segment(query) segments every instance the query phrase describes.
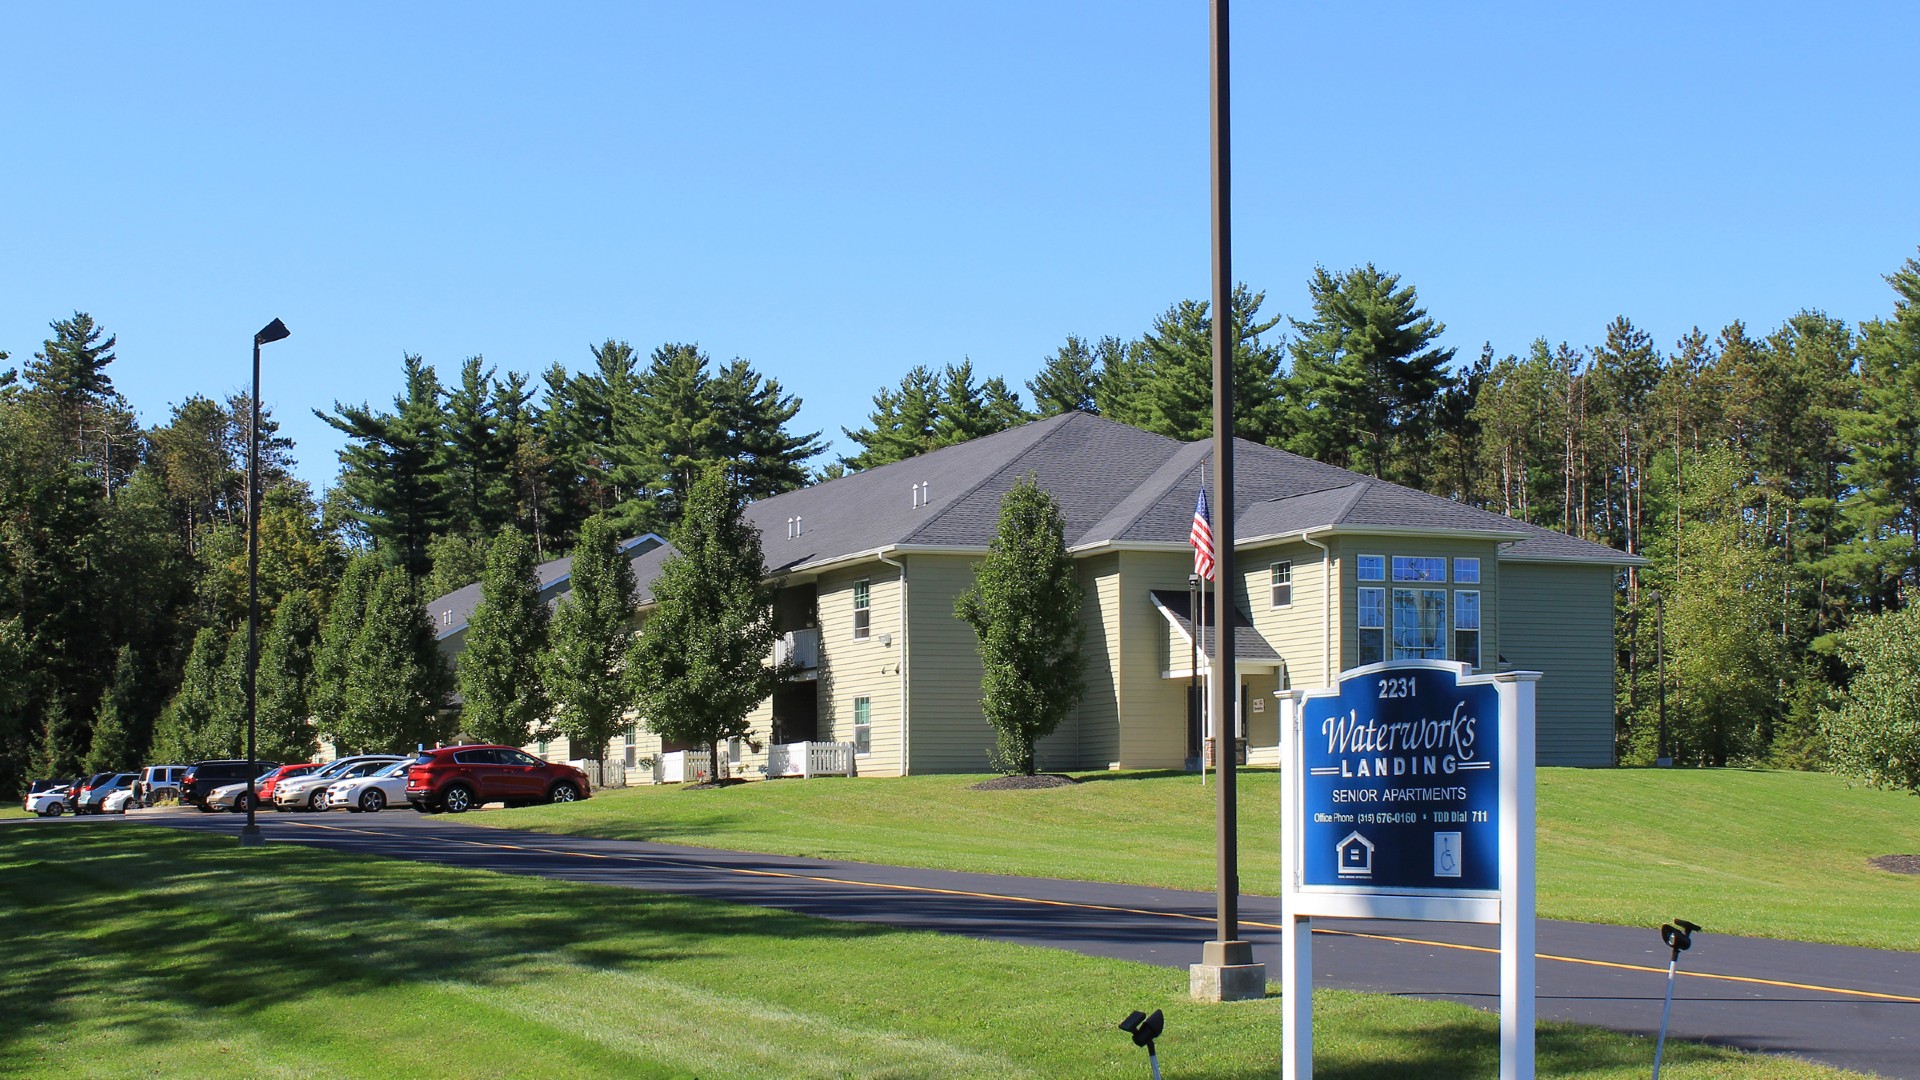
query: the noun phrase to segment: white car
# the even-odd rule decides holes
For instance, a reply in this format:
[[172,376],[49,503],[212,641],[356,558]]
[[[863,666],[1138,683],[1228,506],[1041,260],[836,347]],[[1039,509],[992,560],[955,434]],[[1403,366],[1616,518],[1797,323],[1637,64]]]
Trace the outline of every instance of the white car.
[[284,811],[301,809],[318,811],[326,809],[327,788],[341,780],[367,775],[404,759],[396,755],[381,755],[364,755],[340,758],[315,772],[277,782],[273,797],[274,809]]
[[106,814],[120,814],[124,815],[132,804],[133,790],[130,788],[110,792],[101,803],[100,812]]
[[389,806],[406,804],[407,770],[412,763],[410,759],[403,759],[368,775],[340,780],[328,787],[324,804],[327,810],[343,809],[352,812],[377,812]]
[[25,798],[24,807],[27,811],[43,817],[58,817],[70,809],[69,788],[62,786],[30,794]]

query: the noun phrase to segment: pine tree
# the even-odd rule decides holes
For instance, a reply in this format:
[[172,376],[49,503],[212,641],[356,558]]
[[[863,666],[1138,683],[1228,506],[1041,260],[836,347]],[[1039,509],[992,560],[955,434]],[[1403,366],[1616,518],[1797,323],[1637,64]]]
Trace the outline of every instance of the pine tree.
[[1082,337],[1069,334],[1064,345],[1046,359],[1041,370],[1026,386],[1034,401],[1035,410],[1040,417],[1049,417],[1072,411],[1096,413],[1100,370],[1095,352]]
[[102,700],[93,725],[92,739],[85,766],[87,772],[127,769],[136,765],[142,749],[134,743],[134,734],[139,726],[135,713],[139,706],[141,691],[138,669],[131,648],[123,645],[116,656],[112,680]]
[[843,434],[862,448],[858,454],[840,459],[847,467],[856,471],[871,469],[925,453],[940,446],[938,429],[940,389],[937,377],[925,365],[916,365],[908,371],[896,388],[882,388],[874,394],[868,426],[857,430],[842,428]]
[[[1166,310],[1142,339],[1136,365],[1117,389],[1126,389],[1126,399],[1101,401],[1102,414],[1186,442],[1211,437],[1213,392],[1212,319],[1207,302],[1184,300]],[[1279,317],[1263,320],[1258,317],[1266,295],[1236,285],[1230,300],[1235,436],[1265,443],[1273,441],[1280,432],[1279,368],[1281,351],[1261,338],[1278,324]]]
[[463,702],[461,728],[470,738],[518,747],[545,735],[538,727],[551,708],[540,674],[540,656],[547,649],[549,610],[540,597],[534,550],[520,531],[508,527],[495,538],[488,553],[485,571],[480,579],[481,598],[471,615],[456,673]]
[[316,416],[347,436],[350,444],[340,452],[342,470],[339,486],[350,502],[352,512],[379,549],[417,578],[429,572],[428,545],[433,536],[445,530],[448,519],[447,454],[443,441],[442,389],[433,368],[416,355],[408,354],[403,361],[406,391],[395,398],[393,413],[375,413],[364,406],[352,407],[336,402],[332,415],[315,410]]
[[1849,491],[1842,512],[1849,537],[1831,567],[1869,610],[1888,610],[1900,604],[1899,589],[1920,586],[1920,260],[1908,259],[1902,269],[1887,278],[1898,296],[1892,318],[1869,321],[1863,329],[1859,374],[1860,395],[1858,407],[1841,413],[1838,434],[1853,454],[1840,468]]
[[548,648],[542,657],[540,672],[554,708],[554,727],[568,738],[577,756],[603,761],[607,742],[625,725],[623,715],[632,700],[622,672],[635,609],[633,568],[619,548],[616,529],[605,516],[597,515],[584,524],[572,556],[568,592],[557,603],[550,627]]
[[755,372],[746,361],[737,359],[717,372],[708,387],[713,410],[720,421],[721,439],[715,459],[729,463],[736,482],[749,499],[759,499],[797,489],[808,482],[807,462],[826,450],[817,431],[798,435],[788,429],[802,406],[798,398],[783,393],[780,382]]
[[51,323],[54,334],[23,370],[26,397],[49,422],[52,441],[65,448],[69,460],[81,462],[104,497],[133,469],[139,454],[138,431],[131,413],[105,370],[115,359],[116,338],[106,334],[87,313],[75,312],[72,318]]
[[458,383],[445,394],[441,438],[446,448],[445,472],[448,512],[445,528],[454,534],[486,536],[511,520],[510,476],[512,448],[502,436],[495,368],[483,368],[484,360],[477,355],[463,362]]
[[975,567],[973,585],[956,599],[955,614],[971,626],[978,640],[983,673],[981,707],[997,736],[997,767],[1010,774],[1032,775],[1037,769],[1036,745],[1071,713],[1083,693],[1081,592],[1073,562],[1065,547],[1063,514],[1050,495],[1030,476],[1016,483],[1002,500],[999,527],[984,559]]
[[1416,482],[1425,470],[1433,404],[1447,382],[1446,368],[1455,351],[1433,345],[1446,328],[1420,307],[1415,289],[1370,264],[1335,275],[1318,266],[1308,284],[1315,317],[1292,323],[1298,335],[1291,347],[1293,363],[1287,387],[1289,446],[1296,451],[1385,478]]
[[256,745],[260,760],[294,762],[310,759],[317,750],[311,696],[321,629],[317,608],[310,593],[299,590],[288,595],[276,608],[261,645],[256,680]]
[[720,468],[712,468],[695,483],[685,516],[671,538],[677,551],[664,562],[652,589],[655,605],[630,649],[626,669],[632,697],[650,729],[664,739],[706,746],[716,758],[721,741],[752,736],[747,719],[790,672],[768,665],[776,635],[774,611],[779,584],[763,580],[765,567],[759,530],[744,518],[745,500]]

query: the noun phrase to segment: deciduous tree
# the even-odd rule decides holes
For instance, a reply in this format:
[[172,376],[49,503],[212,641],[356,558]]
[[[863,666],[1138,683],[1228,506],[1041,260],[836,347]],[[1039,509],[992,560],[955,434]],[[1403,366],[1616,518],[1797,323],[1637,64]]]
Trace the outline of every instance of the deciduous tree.
[[790,672],[769,664],[776,635],[773,607],[779,585],[766,579],[760,531],[744,518],[744,498],[721,469],[713,468],[695,483],[685,516],[671,538],[677,551],[664,562],[652,589],[655,605],[630,649],[627,667],[633,698],[649,729],[665,739],[705,745],[716,758],[720,741],[750,737],[748,718]]
[[1003,499],[998,530],[985,556],[975,569],[973,585],[957,599],[955,613],[972,627],[978,640],[983,673],[981,708],[997,734],[997,767],[1009,773],[1031,775],[1037,770],[1036,743],[1055,730],[1076,705],[1085,688],[1080,656],[1085,631],[1080,612],[1081,590],[1064,543],[1064,518],[1051,496],[1030,477],[1017,482]]
[[468,735],[482,741],[519,746],[547,735],[541,727],[551,708],[540,670],[540,659],[548,644],[549,610],[540,597],[534,550],[523,534],[510,526],[495,537],[488,552],[485,570],[480,579],[481,599],[469,618],[464,650],[458,661],[457,684],[463,700],[460,728]]

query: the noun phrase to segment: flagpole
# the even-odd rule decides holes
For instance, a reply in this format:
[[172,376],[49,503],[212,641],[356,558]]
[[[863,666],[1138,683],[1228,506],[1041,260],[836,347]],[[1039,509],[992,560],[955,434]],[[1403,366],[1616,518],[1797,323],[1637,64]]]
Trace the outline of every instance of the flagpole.
[[1231,619],[1236,578],[1232,376],[1233,330],[1230,207],[1229,0],[1210,0],[1211,117],[1212,301],[1210,310],[1213,396],[1214,573],[1215,649],[1209,695],[1215,719],[1217,822],[1217,926],[1215,939],[1204,942],[1202,961],[1190,967],[1190,991],[1195,998],[1214,1001],[1254,999],[1265,996],[1264,966],[1254,963],[1252,946],[1239,935],[1236,783],[1238,678]]

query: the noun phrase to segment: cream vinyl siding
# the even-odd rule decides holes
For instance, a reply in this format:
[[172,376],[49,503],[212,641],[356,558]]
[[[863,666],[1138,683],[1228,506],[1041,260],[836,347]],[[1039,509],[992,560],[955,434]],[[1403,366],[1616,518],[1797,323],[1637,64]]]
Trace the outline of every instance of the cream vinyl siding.
[[1505,628],[1497,652],[1505,657],[1504,670],[1538,670],[1543,675],[1536,687],[1537,760],[1540,765],[1607,766],[1614,764],[1614,568],[1605,565],[1507,562],[1498,566],[1503,587],[1497,603],[1483,599],[1483,614],[1498,610]]
[[[1358,587],[1383,587],[1387,592],[1386,659],[1392,660],[1392,590],[1396,588],[1446,588],[1448,595],[1445,630],[1448,659],[1453,659],[1454,590],[1479,591],[1481,608],[1481,674],[1496,670],[1495,657],[1502,652],[1503,601],[1502,576],[1507,568],[1497,562],[1497,545],[1490,541],[1431,539],[1400,535],[1376,537],[1342,536],[1326,540],[1332,550],[1341,591],[1336,611],[1336,629],[1340,645],[1334,673],[1359,665]],[[1446,558],[1447,578],[1446,583],[1396,583],[1393,579],[1393,556],[1429,556]],[[1358,555],[1379,555],[1385,559],[1385,581],[1359,582],[1356,563]],[[1480,582],[1458,585],[1453,579],[1453,559],[1463,557],[1479,559]],[[1296,678],[1295,686],[1308,686],[1306,681]],[[1317,656],[1311,669],[1318,675]],[[1300,572],[1300,561],[1295,561],[1296,575]]]
[[1119,760],[1119,687],[1123,673],[1120,658],[1120,627],[1118,617],[1118,598],[1121,586],[1118,554],[1104,554],[1077,561],[1077,569],[1083,593],[1080,618],[1087,629],[1082,648],[1085,691],[1072,717],[1039,745],[1039,757],[1047,768],[1099,769]]
[[[820,734],[835,741],[852,742],[854,699],[867,696],[871,702],[871,752],[856,759],[856,771],[863,775],[904,775],[899,664],[928,663],[926,651],[917,651],[907,659],[910,643],[902,640],[900,617],[900,584],[898,568],[876,561],[822,575],[817,582],[817,605],[821,631],[818,691]],[[870,613],[868,638],[853,638],[853,582],[864,579],[869,582]],[[916,593],[919,585],[910,572],[908,590]],[[915,738],[919,738],[920,717],[914,716]]]
[[[909,619],[914,652],[908,662],[911,678],[909,710],[912,744],[911,769],[919,773],[991,771],[988,752],[996,746],[996,736],[981,708],[982,670],[975,633],[954,611],[957,596],[971,586],[976,558],[963,555],[916,555],[903,557],[908,566]],[[882,703],[875,701],[876,715]]]
[[[1322,686],[1322,652],[1326,576],[1320,550],[1304,543],[1291,542],[1238,551],[1236,565],[1243,573],[1246,611],[1258,632],[1283,658],[1287,686]],[[1274,562],[1292,562],[1292,603],[1279,608],[1271,606],[1271,567]],[[1263,678],[1252,680],[1255,693],[1271,693],[1277,685],[1262,686]],[[1337,638],[1340,612],[1337,606],[1331,610],[1333,632]],[[1270,717],[1274,707],[1270,703],[1264,716]],[[1330,653],[1337,666],[1338,649]]]
[[1119,564],[1118,586],[1110,610],[1102,613],[1105,623],[1118,626],[1119,683],[1118,687],[1119,751],[1115,758],[1125,768],[1184,768],[1187,758],[1187,679],[1166,679],[1170,629],[1166,619],[1151,600],[1151,590],[1185,590],[1192,567],[1191,553],[1122,551],[1117,557]]

